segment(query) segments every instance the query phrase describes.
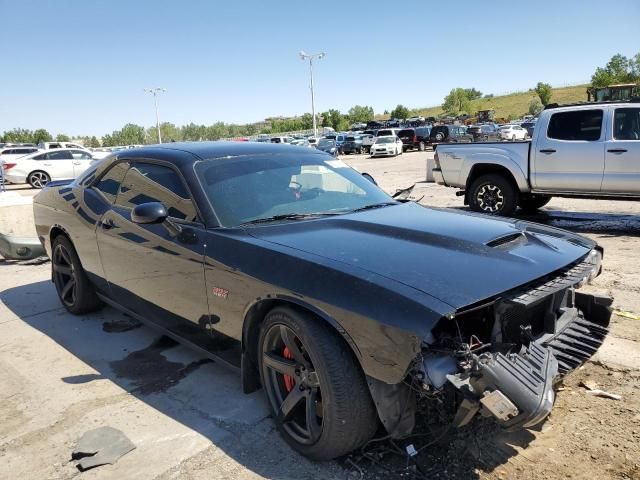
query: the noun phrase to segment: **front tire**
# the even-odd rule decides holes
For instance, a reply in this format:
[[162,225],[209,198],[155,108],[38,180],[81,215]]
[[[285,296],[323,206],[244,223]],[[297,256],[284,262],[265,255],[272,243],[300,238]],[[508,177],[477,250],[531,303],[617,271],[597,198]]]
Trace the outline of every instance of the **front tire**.
[[377,414],[363,374],[354,356],[337,333],[321,321],[291,308],[277,307],[267,314],[261,330],[258,349],[261,379],[277,428],[290,446],[304,455],[314,460],[329,460],[345,454],[365,444],[374,434],[378,426]]
[[102,302],[97,297],[94,288],[83,269],[75,249],[69,239],[63,235],[59,235],[53,240],[52,251],[52,277],[60,300],[64,307],[72,314],[83,314],[96,310],[102,306]]
[[483,213],[494,215],[510,216],[516,211],[518,196],[516,189],[504,176],[497,174],[489,174],[478,177],[472,184],[469,190],[469,205],[472,210]]
[[545,195],[521,195],[518,201],[518,206],[526,213],[534,213],[540,208],[549,203],[552,197]]

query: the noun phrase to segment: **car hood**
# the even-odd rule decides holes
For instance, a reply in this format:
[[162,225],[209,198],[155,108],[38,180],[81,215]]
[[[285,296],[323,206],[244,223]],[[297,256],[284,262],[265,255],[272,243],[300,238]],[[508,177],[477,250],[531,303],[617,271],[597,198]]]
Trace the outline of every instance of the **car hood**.
[[246,230],[254,237],[347,264],[391,279],[419,290],[448,304],[454,308],[460,308],[491,297],[535,280],[564,267],[582,258],[595,246],[594,242],[584,237],[554,228],[528,222],[456,212],[451,210],[426,208],[414,203],[406,203],[363,212],[319,219],[252,227]]

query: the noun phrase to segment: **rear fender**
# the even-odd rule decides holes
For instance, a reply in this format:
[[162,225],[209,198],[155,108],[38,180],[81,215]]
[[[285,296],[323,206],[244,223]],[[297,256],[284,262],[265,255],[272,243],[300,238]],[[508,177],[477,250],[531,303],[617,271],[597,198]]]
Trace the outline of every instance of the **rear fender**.
[[527,176],[520,166],[519,162],[507,155],[502,153],[480,152],[473,154],[465,160],[460,171],[459,183],[468,186],[480,174],[494,171],[507,170],[520,191],[521,192],[529,192],[530,188],[527,180]]

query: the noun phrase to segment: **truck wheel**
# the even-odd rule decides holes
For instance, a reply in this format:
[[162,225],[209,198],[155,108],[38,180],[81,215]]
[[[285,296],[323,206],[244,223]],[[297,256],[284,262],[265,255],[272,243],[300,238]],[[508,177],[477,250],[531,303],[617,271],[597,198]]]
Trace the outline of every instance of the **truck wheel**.
[[472,184],[470,188],[468,197],[470,208],[475,211],[488,214],[497,215],[510,216],[515,212],[517,205],[517,192],[513,185],[503,176],[498,174],[488,174],[478,177]]
[[267,314],[259,338],[259,357],[261,380],[278,429],[286,441],[297,451],[314,460],[329,460],[347,453],[365,444],[374,434],[379,424],[376,411],[364,376],[355,357],[335,331],[326,324],[300,312],[286,307],[277,307]]
[[542,195],[521,195],[518,201],[518,205],[524,212],[529,213],[533,213],[545,205],[551,200],[552,196]]

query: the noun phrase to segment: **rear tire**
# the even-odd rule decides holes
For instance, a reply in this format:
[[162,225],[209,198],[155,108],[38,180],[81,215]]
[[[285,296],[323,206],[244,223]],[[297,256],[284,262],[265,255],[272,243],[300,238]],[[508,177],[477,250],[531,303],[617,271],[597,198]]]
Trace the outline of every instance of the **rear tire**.
[[518,201],[518,206],[526,213],[534,213],[540,208],[549,203],[552,197],[545,195],[521,195]]
[[42,189],[52,180],[49,174],[43,171],[35,171],[30,173],[27,177],[27,181],[32,188]]
[[81,264],[75,249],[69,239],[63,235],[59,235],[53,240],[52,251],[52,276],[60,301],[69,312],[75,314],[82,314],[94,311],[101,307],[102,303],[96,295],[95,290]]
[[511,216],[516,210],[518,197],[518,193],[515,187],[504,176],[497,174],[488,174],[479,177],[473,181],[469,190],[469,205],[472,210],[483,213],[493,215]]
[[286,307],[277,307],[268,313],[261,328],[258,349],[261,379],[277,428],[290,446],[302,454],[314,460],[329,460],[345,454],[363,445],[373,436],[379,425],[376,411],[363,374],[354,356],[337,333],[326,324],[302,312]]

